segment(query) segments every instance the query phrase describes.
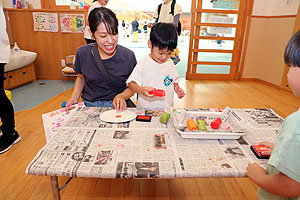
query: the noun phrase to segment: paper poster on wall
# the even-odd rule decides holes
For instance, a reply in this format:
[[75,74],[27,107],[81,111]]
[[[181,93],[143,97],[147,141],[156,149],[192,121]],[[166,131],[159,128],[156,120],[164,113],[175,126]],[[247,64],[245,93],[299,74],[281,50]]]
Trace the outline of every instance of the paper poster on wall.
[[60,14],[60,20],[61,32],[76,33],[81,33],[83,32],[84,24],[85,26],[84,14]]
[[34,27],[34,31],[39,31],[54,32],[58,32],[58,15],[55,13],[49,13],[35,12],[33,13]]

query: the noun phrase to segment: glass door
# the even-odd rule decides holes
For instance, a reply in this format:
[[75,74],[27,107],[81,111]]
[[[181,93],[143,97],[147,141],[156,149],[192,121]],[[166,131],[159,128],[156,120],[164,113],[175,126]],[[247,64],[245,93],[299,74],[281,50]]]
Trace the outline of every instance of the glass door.
[[186,75],[186,79],[215,79],[232,80],[238,78],[238,67],[240,60],[241,50],[243,41],[246,18],[247,13],[245,12],[247,7],[250,7],[250,3],[246,4],[246,0],[192,0],[191,25],[188,65]]

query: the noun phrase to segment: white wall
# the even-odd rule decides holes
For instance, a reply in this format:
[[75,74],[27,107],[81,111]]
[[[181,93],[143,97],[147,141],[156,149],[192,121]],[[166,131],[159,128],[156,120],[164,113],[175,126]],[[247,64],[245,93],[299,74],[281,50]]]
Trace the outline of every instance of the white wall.
[[[40,0],[27,0],[29,3],[30,4],[32,5],[34,9],[41,9],[41,4]],[[13,8],[13,0],[1,0],[4,8]]]
[[[119,4],[127,4],[132,6],[136,9],[142,11],[154,11],[158,5],[162,3],[162,0],[125,0],[111,0],[109,1],[114,1]],[[191,10],[191,1],[193,0],[176,0],[176,1],[182,8],[184,13],[185,12],[190,12]],[[108,4],[109,6],[109,3]]]
[[[257,78],[279,86],[281,85],[282,77],[283,77],[284,65],[283,55],[285,47],[291,36],[294,28],[296,17],[273,17],[269,18],[253,17],[251,22],[251,26],[249,31],[249,35],[247,49],[244,66],[243,78]],[[284,16],[297,15],[300,0],[254,0],[253,16]]]
[[[116,2],[120,4],[126,4],[134,6],[137,9],[143,11],[154,11],[157,5],[158,5],[163,2],[160,0],[153,0],[149,1],[141,0],[113,0]],[[177,0],[178,3],[182,6],[183,12],[190,12],[191,10],[191,0]],[[26,0],[31,4],[32,4],[34,9],[39,9],[41,8],[41,4],[40,0]],[[12,8],[12,1],[14,0],[1,0],[4,8]],[[147,2],[149,3],[144,3]]]
[[254,0],[253,10],[252,15],[256,15],[263,16],[267,15],[268,12],[269,14],[269,7],[267,6],[268,0]]
[[297,13],[300,0],[254,0],[253,12],[252,15],[261,16],[271,16],[290,15],[296,15]]
[[[296,15],[297,13],[298,7],[300,0],[254,0],[253,15],[264,16],[268,16],[289,15]],[[149,10],[154,11],[157,4],[161,3],[161,0],[152,0],[149,4],[149,5],[143,0],[115,0],[118,2],[123,4],[127,3],[131,5],[135,5],[135,6],[138,10],[142,10],[145,11]],[[184,12],[190,12],[191,8],[191,0],[177,0],[177,1],[182,7]],[[41,8],[41,4],[40,0],[27,0],[35,9],[39,9]],[[12,1],[14,0],[1,0],[4,8],[12,8]]]

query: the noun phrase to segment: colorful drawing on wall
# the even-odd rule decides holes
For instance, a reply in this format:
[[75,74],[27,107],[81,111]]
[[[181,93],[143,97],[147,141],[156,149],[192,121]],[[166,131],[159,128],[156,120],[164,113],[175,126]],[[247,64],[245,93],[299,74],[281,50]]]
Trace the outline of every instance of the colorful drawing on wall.
[[60,20],[61,32],[76,33],[81,33],[83,32],[84,24],[85,26],[84,14],[60,14]]
[[35,12],[33,13],[34,27],[34,31],[41,31],[54,32],[58,32],[58,15],[55,13],[47,13]]

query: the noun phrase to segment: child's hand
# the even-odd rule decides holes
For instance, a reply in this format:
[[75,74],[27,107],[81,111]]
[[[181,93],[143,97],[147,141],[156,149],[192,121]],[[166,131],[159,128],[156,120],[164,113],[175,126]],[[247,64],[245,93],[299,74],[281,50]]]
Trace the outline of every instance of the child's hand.
[[270,151],[263,151],[261,152],[263,156],[264,155],[271,155],[272,151],[274,147],[274,143],[263,141],[265,142],[260,142],[259,145],[262,145],[266,146],[270,148]]
[[185,95],[184,91],[183,90],[183,89],[178,86],[177,85],[174,89],[176,94],[177,94],[180,99],[184,97]]
[[156,88],[145,86],[144,86],[140,88],[139,94],[141,94],[145,96],[146,97],[154,97],[154,94],[150,94],[148,93]]
[[260,166],[259,164],[255,163],[249,163],[247,168],[245,169],[247,170],[246,174],[249,178],[255,182],[256,182],[256,180],[259,176],[263,175],[267,174],[266,173],[265,169]]

